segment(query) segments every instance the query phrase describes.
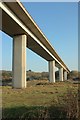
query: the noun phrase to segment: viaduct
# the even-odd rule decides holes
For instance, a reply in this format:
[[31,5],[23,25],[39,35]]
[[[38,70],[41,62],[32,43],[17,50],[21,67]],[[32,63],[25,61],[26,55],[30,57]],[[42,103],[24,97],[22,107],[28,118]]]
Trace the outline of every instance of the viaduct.
[[[69,73],[70,72],[68,68],[61,59],[52,46],[49,42],[45,35],[43,33],[35,22],[26,10],[22,4],[19,0],[14,0],[14,2],[0,2],[0,11],[2,11],[2,26],[0,28],[1,30],[13,38],[13,69],[12,67],[13,73],[13,84],[12,84],[14,88],[26,88],[26,47],[27,47],[39,55],[43,58],[48,61],[49,65],[49,81],[51,82],[55,82],[55,65],[58,69],[59,67],[59,79],[60,81],[67,80],[67,73]],[[32,57],[31,59],[33,59]]]

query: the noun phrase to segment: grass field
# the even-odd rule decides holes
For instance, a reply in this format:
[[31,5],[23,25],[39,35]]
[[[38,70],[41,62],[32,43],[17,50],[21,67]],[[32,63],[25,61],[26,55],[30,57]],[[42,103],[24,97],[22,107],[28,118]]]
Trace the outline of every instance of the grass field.
[[27,84],[27,88],[25,89],[12,89],[12,87],[10,86],[3,86],[2,89],[3,92],[2,95],[3,104],[2,102],[3,110],[3,119],[7,118],[8,119],[15,119],[26,120],[30,119],[31,120],[36,119],[38,120],[42,118],[42,120],[48,119],[51,120],[59,120],[61,117],[61,120],[66,120],[67,118],[76,120],[76,119],[78,116],[77,112],[78,108],[78,101],[77,103],[78,97],[77,99],[78,91],[78,84],[74,84],[69,82],[57,82],[53,84],[50,83],[46,80],[34,80],[32,81],[28,81]]

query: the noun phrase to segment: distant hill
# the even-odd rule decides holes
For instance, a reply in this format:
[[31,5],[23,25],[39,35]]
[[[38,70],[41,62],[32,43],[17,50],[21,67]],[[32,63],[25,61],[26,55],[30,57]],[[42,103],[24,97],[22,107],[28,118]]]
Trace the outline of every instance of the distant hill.
[[[49,78],[49,73],[47,72],[34,72],[30,70],[28,71],[26,71],[27,80],[48,80]],[[2,73],[2,79],[4,80],[7,79],[5,80],[9,79],[12,79],[12,71],[7,71],[3,70]],[[80,72],[76,71],[71,71],[68,75],[68,79],[74,79],[79,77],[80,79]],[[58,78],[59,80],[59,71],[56,71],[55,75],[57,80]]]
[[26,72],[27,78],[27,80],[38,80],[49,79],[49,75],[48,72],[38,72],[28,71]]
[[71,71],[68,75],[68,79],[74,79],[79,78],[80,80],[80,72],[73,70],[75,71]]
[[3,81],[5,79],[12,79],[12,71],[8,71],[2,70],[2,77]]
[[[30,70],[28,71],[26,71],[27,80],[41,80],[46,79],[44,80],[49,79],[49,75],[48,72],[34,72]],[[2,79],[4,80],[7,79],[5,80],[12,79],[12,71],[7,71],[3,70],[2,73]]]

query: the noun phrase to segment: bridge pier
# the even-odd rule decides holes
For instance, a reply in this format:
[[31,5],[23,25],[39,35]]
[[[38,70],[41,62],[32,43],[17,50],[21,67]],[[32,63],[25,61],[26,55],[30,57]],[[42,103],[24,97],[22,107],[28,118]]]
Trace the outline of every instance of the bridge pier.
[[68,72],[64,71],[64,80],[67,80],[67,73]]
[[13,88],[26,88],[26,44],[27,36],[25,35],[16,35],[18,36],[14,36],[13,41],[13,83],[12,84]]
[[55,61],[49,61],[49,80],[50,82],[54,82],[55,84]]
[[63,81],[63,68],[60,68],[59,71],[59,80],[62,81]]

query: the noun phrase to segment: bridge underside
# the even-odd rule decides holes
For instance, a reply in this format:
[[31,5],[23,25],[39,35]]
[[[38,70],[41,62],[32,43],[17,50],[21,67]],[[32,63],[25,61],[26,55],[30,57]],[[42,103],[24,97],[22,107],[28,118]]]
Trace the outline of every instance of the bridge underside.
[[[65,81],[67,78],[67,72],[69,72],[69,70],[62,60],[60,58],[58,55],[46,39],[43,34],[35,24],[31,19],[28,14],[25,13],[27,12],[24,12],[22,7],[20,3],[21,2],[10,3],[8,2],[4,4],[1,10],[2,10],[2,26],[1,30],[13,38],[13,87],[18,88],[25,88],[26,86],[26,47],[30,49],[36,53],[49,62],[49,78],[50,82],[55,82],[55,66],[59,68],[59,76],[61,81],[63,81],[63,72],[65,73],[64,76]],[[19,12],[17,13],[16,14],[16,9]],[[6,6],[5,4],[6,4],[8,5]]]
[[[50,61],[54,60],[52,56],[51,58],[51,55],[48,54],[43,48],[43,47],[38,44],[31,36],[26,33],[27,32],[23,30],[12,18],[3,11],[2,12],[2,20],[3,18],[2,23],[2,31],[9,35],[9,36],[13,37],[17,35],[23,35],[24,34],[28,36],[26,47],[30,49],[39,55],[43,58],[48,61]],[[60,66],[56,61],[56,67],[58,67],[59,69]],[[5,21],[6,19],[6,23]]]

